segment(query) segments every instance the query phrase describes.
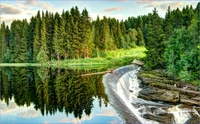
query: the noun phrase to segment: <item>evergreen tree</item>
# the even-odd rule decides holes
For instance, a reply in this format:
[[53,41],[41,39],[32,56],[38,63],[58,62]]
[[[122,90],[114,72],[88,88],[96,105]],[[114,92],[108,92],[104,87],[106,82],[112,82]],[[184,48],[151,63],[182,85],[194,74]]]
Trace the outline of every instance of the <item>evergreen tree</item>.
[[1,25],[1,27],[0,34],[1,32],[0,36],[1,34],[0,39],[0,51],[1,49],[0,54],[0,63],[6,62],[5,59],[6,61],[5,56],[7,48],[7,44],[6,40],[7,42],[6,37],[6,26],[4,21]]
[[53,40],[54,49],[56,56],[57,60],[59,61],[61,57],[62,53],[62,43],[61,34],[60,27],[58,21],[58,17],[55,21],[54,31],[54,35]]
[[132,49],[132,47],[136,47],[137,37],[138,34],[136,30],[134,29],[130,29],[129,28],[128,33],[130,40],[129,45]]
[[20,42],[20,48],[18,56],[18,61],[16,62],[27,63],[28,61],[28,53],[27,38],[28,24],[27,20],[23,20],[22,23],[22,34]]
[[87,10],[85,9],[84,9],[81,14],[81,22],[82,30],[80,35],[81,35],[82,44],[81,47],[81,53],[82,55],[80,56],[85,57],[89,57],[91,54],[93,50],[94,45],[93,44],[94,26],[93,28],[90,27],[92,27],[90,22],[90,18]]
[[138,27],[137,31],[138,33],[137,37],[137,41],[136,45],[141,46],[145,46],[143,35],[143,34],[140,28]]
[[37,56],[37,61],[43,63],[48,62],[49,58],[48,55],[47,40],[47,33],[46,20],[44,17],[42,20],[41,35],[41,45],[40,50]]
[[37,62],[37,56],[39,52],[41,45],[41,27],[40,29],[41,25],[41,21],[40,12],[38,11],[36,19],[36,22],[34,35],[33,50],[33,61],[36,62]]
[[164,50],[164,43],[163,45],[164,36],[162,26],[161,18],[160,18],[156,9],[157,8],[154,8],[153,13],[151,19],[150,21],[149,19],[147,30],[148,28],[146,43],[146,47],[148,51],[145,53],[147,54],[146,63],[147,68],[156,68],[163,67],[164,62],[163,61],[163,57],[162,57]]
[[33,63],[34,62],[33,59],[33,55],[34,57],[33,52],[33,46],[35,33],[36,23],[36,18],[34,17],[33,16],[30,20],[30,24],[28,26],[27,35],[27,39],[28,53],[28,61],[29,63]]
[[165,16],[164,25],[164,30],[166,39],[169,39],[171,36],[173,29],[173,24],[172,26],[173,22],[173,17],[170,6],[169,5],[167,12]]
[[193,20],[192,24],[187,30],[187,27],[183,27],[180,29],[175,29],[173,32],[172,37],[170,40],[169,45],[168,45],[164,54],[165,60],[167,67],[167,71],[168,75],[172,77],[177,78],[177,77],[184,81],[191,80],[198,80],[200,77],[198,77],[200,74],[200,64],[199,66],[200,57],[199,59],[200,53],[200,41],[200,36],[198,33],[198,28],[197,21],[195,20]]

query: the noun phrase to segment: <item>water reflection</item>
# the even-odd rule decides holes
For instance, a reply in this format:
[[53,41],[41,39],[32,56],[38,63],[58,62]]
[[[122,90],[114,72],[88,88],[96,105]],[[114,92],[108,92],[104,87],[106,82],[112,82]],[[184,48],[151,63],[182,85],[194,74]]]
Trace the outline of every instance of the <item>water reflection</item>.
[[[108,105],[108,99],[104,91],[104,87],[102,83],[102,76],[98,75],[83,77],[79,76],[82,74],[96,72],[97,70],[84,71],[76,70],[63,69],[41,68],[33,68],[0,68],[0,73],[1,95],[1,100],[4,101],[7,105],[11,105],[15,103],[17,107],[24,106],[31,107],[38,111],[43,115],[53,115],[59,112],[65,112],[66,115],[73,114],[75,118],[82,118],[83,115],[90,115],[94,106],[94,100],[97,100],[100,107],[103,105],[106,106]],[[2,101],[1,104],[2,107]]]

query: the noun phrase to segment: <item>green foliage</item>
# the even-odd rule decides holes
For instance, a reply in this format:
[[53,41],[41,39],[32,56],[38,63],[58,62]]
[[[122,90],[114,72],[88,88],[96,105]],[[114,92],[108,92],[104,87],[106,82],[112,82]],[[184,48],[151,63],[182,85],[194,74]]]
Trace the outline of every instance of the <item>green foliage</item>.
[[137,31],[138,32],[136,45],[139,46],[145,46],[143,34],[140,28],[138,28]]
[[164,39],[164,35],[162,27],[162,21],[158,14],[157,10],[155,9],[154,8],[152,16],[150,13],[151,20],[149,20],[147,28],[148,32],[147,31],[146,43],[146,47],[148,51],[146,52],[147,56],[146,61],[146,68],[158,68],[163,67],[164,62],[163,59],[164,48],[165,48],[163,41]]
[[37,56],[37,62],[42,63],[47,63],[49,59],[49,58],[46,51],[43,49],[41,49]]
[[199,78],[198,75],[200,75],[200,70],[199,72],[200,66],[199,64],[200,58],[199,59],[200,54],[200,50],[198,47],[200,43],[200,37],[198,33],[198,29],[197,22],[196,20],[193,20],[192,24],[187,30],[184,26],[183,28],[174,30],[172,36],[164,54],[165,60],[167,67],[167,71],[168,75],[175,78],[177,77],[184,81],[193,80],[195,80]]

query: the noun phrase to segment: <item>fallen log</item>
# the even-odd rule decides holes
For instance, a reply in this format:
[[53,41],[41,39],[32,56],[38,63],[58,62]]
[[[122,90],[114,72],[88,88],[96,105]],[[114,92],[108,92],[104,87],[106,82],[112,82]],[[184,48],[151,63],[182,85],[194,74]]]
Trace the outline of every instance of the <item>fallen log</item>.
[[109,70],[107,71],[99,72],[86,74],[82,74],[81,76],[88,76],[101,74],[112,73],[113,71],[114,70]]

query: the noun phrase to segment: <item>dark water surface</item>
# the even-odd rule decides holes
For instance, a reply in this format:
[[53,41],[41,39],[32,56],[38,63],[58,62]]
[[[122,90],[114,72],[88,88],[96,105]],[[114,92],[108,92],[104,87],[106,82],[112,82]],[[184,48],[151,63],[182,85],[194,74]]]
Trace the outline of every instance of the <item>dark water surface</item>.
[[122,123],[122,120],[118,117],[116,113],[110,105],[102,82],[102,75],[97,75],[82,77],[80,76],[81,74],[97,72],[103,70],[74,70],[64,69],[42,68],[20,68],[16,67],[11,68],[7,68],[3,67],[5,68],[0,68],[0,98],[1,96],[0,105],[0,123],[62,123]]

